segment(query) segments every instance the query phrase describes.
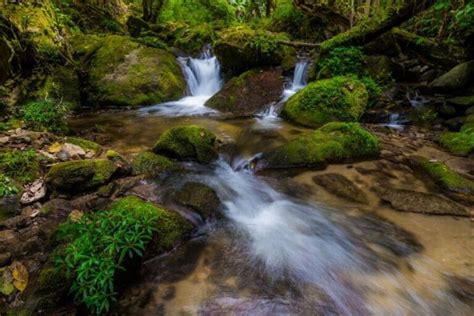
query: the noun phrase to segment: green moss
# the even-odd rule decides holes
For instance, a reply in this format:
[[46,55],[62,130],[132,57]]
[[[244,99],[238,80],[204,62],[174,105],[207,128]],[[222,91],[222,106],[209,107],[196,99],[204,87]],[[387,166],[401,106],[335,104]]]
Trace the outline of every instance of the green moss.
[[165,1],[164,5],[160,12],[158,19],[159,23],[174,21],[185,21],[191,25],[206,23],[214,23],[218,21],[225,24],[235,21],[235,9],[225,0],[199,0],[195,1],[179,0],[174,0],[172,1]]
[[333,163],[358,160],[359,159],[376,157],[380,151],[377,138],[359,125],[358,123],[353,123],[331,122],[312,132],[299,137],[265,154],[262,159],[265,167],[270,168],[298,167],[311,166],[324,166],[328,163]]
[[372,29],[376,26],[373,21],[377,22],[376,19],[368,19],[367,21],[359,23],[359,24],[353,27],[349,30],[332,37],[329,39],[321,43],[321,49],[323,52],[327,52],[337,47],[345,46],[349,46],[357,44],[357,40],[361,37],[368,31]]
[[195,160],[204,163],[209,163],[217,158],[217,153],[215,149],[216,143],[216,137],[212,132],[198,126],[190,125],[188,126],[176,127],[168,130],[163,133],[153,148],[153,152],[181,160]]
[[102,149],[100,145],[96,143],[82,138],[72,137],[66,137],[65,142],[78,146],[87,151],[89,150],[91,151],[98,152]]
[[329,79],[321,80],[311,83],[303,89],[290,98],[283,108],[282,115],[287,118],[302,125],[313,126],[319,126],[328,122],[335,121],[358,121],[364,112],[368,101],[368,94],[364,84],[355,78],[347,77],[336,77]]
[[125,209],[131,212],[148,212],[153,213],[157,216],[156,229],[156,235],[154,239],[155,243],[151,246],[155,251],[162,252],[171,250],[174,246],[185,238],[185,236],[189,234],[193,227],[190,223],[178,214],[164,209],[150,202],[145,202],[138,197],[130,196],[116,201],[112,205],[110,211],[114,213],[114,210]]
[[440,144],[445,148],[451,152],[456,155],[462,156],[466,156],[473,152],[474,152],[474,115],[470,115],[470,116],[466,118],[465,122],[461,128],[459,132],[447,132],[442,134],[439,140]]
[[0,171],[6,176],[12,178],[17,181],[24,184],[30,182],[34,180],[40,176],[40,158],[33,149],[30,149],[21,151],[17,150],[10,151],[0,155]]
[[21,128],[23,124],[22,121],[12,118],[4,122],[0,122],[0,131],[5,131]]
[[421,157],[415,157],[416,164],[442,188],[449,191],[458,193],[469,194],[474,194],[474,182],[464,177],[452,170],[445,164],[441,162],[437,161],[429,160],[425,158]]
[[296,56],[294,49],[279,43],[290,39],[284,33],[273,33],[262,30],[255,30],[245,25],[241,25],[225,29],[218,33],[217,39],[214,44],[214,50],[225,71],[231,74],[236,75],[252,68],[279,65],[290,56]]
[[56,292],[58,289],[66,286],[68,282],[65,271],[56,269],[53,267],[46,267],[41,270],[36,281],[38,291],[42,292],[47,294]]
[[66,120],[67,110],[63,104],[57,103],[51,100],[41,100],[39,101],[33,101],[26,103],[23,107],[22,112],[23,112],[21,117],[27,126],[31,129],[39,131],[49,131],[59,133],[65,133],[68,129]]
[[179,167],[167,158],[163,156],[154,154],[153,152],[142,152],[135,156],[132,161],[132,166],[134,174],[138,175],[143,174],[147,176],[156,176],[163,172],[175,170]]
[[99,159],[93,160],[70,161],[59,163],[52,166],[46,176],[46,182],[49,188],[54,191],[65,192],[80,192],[95,188],[108,182],[117,170],[117,166],[109,160]]
[[209,187],[201,183],[197,182],[187,182],[175,195],[175,199],[178,204],[184,205],[191,208],[196,211],[205,219],[213,217],[219,216],[218,209],[220,205],[220,201],[215,191]]

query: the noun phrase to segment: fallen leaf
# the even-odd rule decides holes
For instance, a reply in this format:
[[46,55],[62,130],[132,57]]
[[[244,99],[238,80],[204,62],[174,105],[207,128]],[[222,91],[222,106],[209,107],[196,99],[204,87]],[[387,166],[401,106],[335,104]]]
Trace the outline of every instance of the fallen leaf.
[[13,284],[17,290],[18,289],[21,292],[23,292],[27,286],[28,282],[28,272],[26,268],[21,262],[16,261],[10,266],[10,270],[12,271],[13,280]]
[[59,142],[57,142],[53,143],[48,149],[48,152],[53,154],[59,152],[61,150],[62,146]]

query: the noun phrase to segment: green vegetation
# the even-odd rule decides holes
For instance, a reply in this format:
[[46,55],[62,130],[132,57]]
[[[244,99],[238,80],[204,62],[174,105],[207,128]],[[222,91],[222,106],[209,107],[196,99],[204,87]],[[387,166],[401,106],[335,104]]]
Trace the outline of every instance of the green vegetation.
[[32,101],[26,104],[23,108],[22,120],[25,122],[26,126],[34,130],[43,131],[48,131],[60,133],[67,131],[67,126],[65,118],[67,111],[63,105],[47,100],[43,100],[41,101]]
[[101,150],[101,146],[100,145],[96,143],[82,138],[72,137],[67,137],[65,140],[66,143],[69,143],[80,147],[85,150],[90,150],[95,152],[99,152]]
[[163,155],[181,160],[195,160],[202,163],[207,163],[211,162],[217,158],[216,145],[216,137],[212,132],[198,126],[191,125],[187,126],[184,126],[172,128],[163,133],[153,148],[153,152],[159,155]]
[[165,251],[169,250],[186,236],[192,228],[191,224],[178,215],[165,210],[153,204],[131,196],[119,200],[113,203],[109,210],[86,214],[77,221],[70,221],[60,226],[56,235],[58,240],[67,244],[60,249],[56,260],[59,271],[65,269],[68,277],[73,279],[71,290],[76,301],[83,303],[93,312],[100,314],[109,310],[110,306],[116,299],[115,281],[118,273],[125,273],[127,266],[134,260],[143,256],[152,238],[156,237],[151,247],[160,251]]
[[228,1],[224,0],[198,0],[194,1],[180,0],[175,0],[171,1],[166,1],[158,17],[158,22],[160,23],[174,21],[184,21],[191,25],[194,25],[204,23],[216,23],[216,21],[225,25],[233,22],[236,20],[234,7],[230,5]]
[[178,166],[167,158],[163,156],[154,154],[153,152],[147,152],[149,151],[140,153],[133,158],[132,163],[133,172],[138,175],[142,174],[153,177],[158,175],[163,172],[177,170]]
[[459,132],[447,132],[442,134],[439,140],[440,144],[451,152],[456,155],[462,156],[466,156],[473,152],[474,152],[474,115],[470,115],[466,120]]
[[86,191],[100,186],[107,183],[112,177],[118,169],[114,163],[108,160],[102,159],[97,159],[93,160],[77,160],[58,163],[52,166],[46,176],[46,182],[48,186],[52,191],[65,192],[77,192]]
[[40,173],[40,158],[33,149],[22,150],[24,151],[15,150],[0,154],[0,171],[7,177],[9,177],[21,183],[27,183],[32,181],[39,177]]
[[18,194],[20,190],[19,189],[10,178],[2,174],[0,174],[0,198],[17,195]]
[[320,167],[324,166],[328,163],[334,163],[352,161],[364,158],[374,158],[378,156],[379,151],[379,147],[377,138],[359,125],[358,123],[353,123],[331,122],[312,132],[299,137],[263,155],[263,166],[267,168],[310,167]]
[[328,79],[321,80],[311,83],[306,87],[291,97],[284,107],[282,114],[285,117],[300,124],[310,126],[318,126],[333,121],[358,121],[361,116],[364,112],[367,105],[368,95],[365,85],[355,78],[339,76]]

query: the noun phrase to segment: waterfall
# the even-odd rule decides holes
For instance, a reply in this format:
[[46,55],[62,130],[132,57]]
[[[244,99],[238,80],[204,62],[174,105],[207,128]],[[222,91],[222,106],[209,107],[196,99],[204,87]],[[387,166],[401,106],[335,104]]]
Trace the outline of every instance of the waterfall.
[[305,59],[300,59],[295,66],[293,77],[291,83],[285,88],[281,97],[280,101],[275,104],[273,104],[262,112],[257,115],[257,128],[261,128],[265,129],[272,128],[277,128],[280,120],[279,113],[282,107],[287,100],[298,91],[305,87],[307,83],[306,82],[307,71],[309,64],[309,60]]
[[189,57],[178,57],[178,61],[182,68],[187,85],[189,95],[177,101],[173,101],[149,107],[142,110],[148,113],[152,111],[158,111],[159,115],[172,116],[186,116],[201,115],[215,113],[216,111],[205,106],[206,101],[221,89],[223,82],[221,75],[220,65],[216,57],[212,55],[209,46],[197,58]]

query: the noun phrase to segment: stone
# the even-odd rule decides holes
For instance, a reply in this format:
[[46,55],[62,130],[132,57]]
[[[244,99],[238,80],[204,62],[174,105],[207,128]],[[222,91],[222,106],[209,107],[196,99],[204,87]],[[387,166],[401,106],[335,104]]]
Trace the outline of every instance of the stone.
[[454,67],[446,73],[437,78],[431,82],[430,86],[433,90],[441,92],[457,92],[462,91],[474,83],[474,60],[472,60],[467,62],[460,64]]
[[352,182],[344,176],[340,174],[334,173],[327,173],[321,175],[315,176],[312,178],[315,183],[321,186],[329,192],[347,200],[364,204],[368,204],[367,195]]
[[206,106],[217,110],[225,114],[237,117],[251,116],[262,110],[267,106],[277,101],[281,98],[282,90],[284,83],[284,79],[280,70],[273,69],[265,70],[254,69],[243,73],[237,77],[233,78],[225,84],[223,88],[206,102]]
[[46,187],[43,179],[38,179],[32,183],[25,186],[21,198],[20,202],[23,204],[30,204],[40,200],[44,198],[46,194]]
[[215,191],[211,188],[204,184],[197,182],[187,182],[181,189],[174,193],[173,199],[177,203],[190,208],[199,213],[204,219],[208,219],[221,217],[220,209],[221,207],[221,203]]
[[12,256],[10,252],[6,252],[4,253],[0,253],[0,268],[10,264],[11,258]]
[[76,160],[81,159],[85,157],[86,153],[82,148],[76,145],[68,143],[66,143],[62,145],[60,150],[59,151],[56,155],[61,161]]
[[392,207],[400,211],[410,212],[434,215],[470,216],[467,210],[456,203],[443,197],[433,194],[408,190],[378,186],[372,188],[382,200],[390,203]]

